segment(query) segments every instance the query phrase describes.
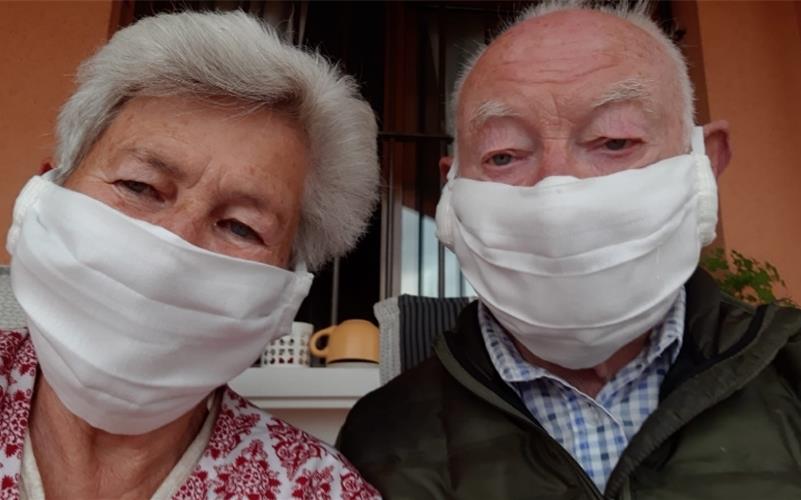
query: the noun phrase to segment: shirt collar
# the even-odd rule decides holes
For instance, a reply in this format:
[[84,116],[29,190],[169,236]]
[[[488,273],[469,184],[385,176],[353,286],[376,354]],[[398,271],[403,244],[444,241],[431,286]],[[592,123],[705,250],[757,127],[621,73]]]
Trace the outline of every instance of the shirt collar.
[[[506,383],[533,381],[542,378],[558,378],[548,370],[525,360],[519,352],[505,328],[494,318],[489,310],[480,301],[478,313],[478,320],[487,351],[496,370]],[[647,367],[654,362],[667,351],[673,363],[678,355],[682,343],[685,318],[686,294],[683,286],[662,322],[652,329],[646,349],[629,363],[640,363]]]

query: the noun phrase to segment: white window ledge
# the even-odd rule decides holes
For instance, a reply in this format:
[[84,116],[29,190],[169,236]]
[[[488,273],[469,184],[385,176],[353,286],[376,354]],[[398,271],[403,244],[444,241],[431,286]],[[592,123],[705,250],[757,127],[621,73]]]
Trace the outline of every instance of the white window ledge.
[[232,389],[263,409],[350,409],[356,401],[367,393],[380,387],[378,366],[367,367],[272,367],[250,368],[229,383]]

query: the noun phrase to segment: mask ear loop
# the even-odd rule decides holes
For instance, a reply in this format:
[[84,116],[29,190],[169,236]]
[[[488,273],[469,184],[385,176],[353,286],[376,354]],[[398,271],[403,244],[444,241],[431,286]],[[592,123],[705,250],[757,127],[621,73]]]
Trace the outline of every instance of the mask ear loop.
[[717,183],[708,158],[705,153],[705,148],[703,127],[695,126],[692,131],[691,138],[691,155],[695,157],[697,169],[698,213],[698,232],[701,245],[704,246],[712,242],[716,236],[717,214],[718,210],[717,195]]
[[41,175],[33,176],[23,187],[15,201],[12,214],[12,224],[7,234],[6,243],[6,248],[9,254],[13,255],[25,217],[30,208],[37,203],[40,198],[47,195],[46,191],[52,188],[58,175],[57,169],[53,169]]
[[695,154],[705,155],[705,147],[703,127],[701,126],[694,126],[691,133],[691,152]]
[[455,179],[458,173],[458,160],[454,159],[450,168],[446,176],[446,184],[449,183]]
[[455,218],[451,204],[453,182],[456,178],[458,170],[458,162],[455,158],[446,176],[446,183],[442,186],[439,201],[437,205],[435,214],[436,230],[436,234],[441,243],[452,250],[453,240],[454,224],[453,219]]

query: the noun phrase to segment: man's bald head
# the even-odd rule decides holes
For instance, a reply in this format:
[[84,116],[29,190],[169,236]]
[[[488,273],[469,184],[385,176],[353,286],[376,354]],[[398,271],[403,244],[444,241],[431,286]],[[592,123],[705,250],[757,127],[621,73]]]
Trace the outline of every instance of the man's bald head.
[[694,100],[693,89],[685,59],[681,51],[672,40],[647,14],[648,0],[641,0],[632,5],[620,1],[612,6],[599,5],[595,7],[590,0],[551,0],[542,2],[523,11],[496,39],[490,46],[484,46],[474,53],[468,62],[462,69],[460,77],[457,81],[451,104],[452,112],[456,112],[463,85],[478,61],[492,45],[501,40],[506,35],[517,30],[527,22],[551,14],[575,10],[582,10],[594,13],[605,13],[627,22],[648,34],[657,45],[659,52],[670,60],[669,66],[675,70],[672,80],[678,87],[683,114],[682,118],[684,127],[691,128],[694,122]]
[[[600,10],[577,7],[576,2],[544,4],[526,13],[474,59],[457,85],[455,113],[457,151],[463,175],[473,170],[471,177],[517,184],[532,184],[544,176],[558,174],[583,176],[601,175],[625,168],[634,168],[687,151],[693,119],[692,92],[684,61],[678,49],[641,10]],[[529,160],[528,175],[510,168],[495,169],[513,164],[505,154],[514,157],[519,152]],[[618,156],[611,158],[608,150],[592,149],[604,143]],[[495,155],[486,169],[488,155]],[[571,171],[568,164],[577,165],[578,170]]]

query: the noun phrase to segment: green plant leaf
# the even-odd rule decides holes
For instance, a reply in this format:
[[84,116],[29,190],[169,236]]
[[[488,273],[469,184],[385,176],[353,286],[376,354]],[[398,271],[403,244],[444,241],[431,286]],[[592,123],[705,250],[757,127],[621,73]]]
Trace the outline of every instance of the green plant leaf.
[[716,248],[705,253],[700,262],[700,266],[709,272],[718,284],[722,291],[740,300],[754,304],[775,302],[781,305],[795,306],[794,302],[788,297],[777,299],[775,289],[779,287],[786,289],[786,284],[781,277],[777,268],[769,262],[764,262],[748,257],[734,249],[730,250],[728,256],[723,248]]

